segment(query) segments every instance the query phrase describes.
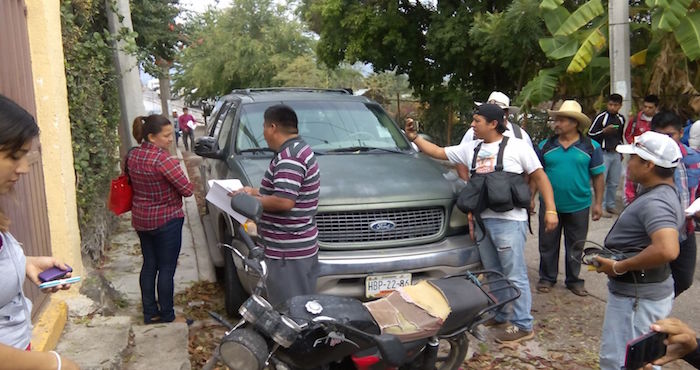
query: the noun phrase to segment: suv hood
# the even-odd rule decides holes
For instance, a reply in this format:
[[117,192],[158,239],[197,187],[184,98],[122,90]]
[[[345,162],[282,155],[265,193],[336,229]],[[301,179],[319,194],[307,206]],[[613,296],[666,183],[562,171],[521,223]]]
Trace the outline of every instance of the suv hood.
[[[363,204],[395,202],[413,202],[423,200],[453,199],[458,190],[459,184],[456,175],[445,166],[421,154],[415,153],[345,153],[341,154],[325,154],[316,156],[321,172],[321,188],[320,205],[327,206],[350,204],[357,204],[358,200],[362,200]],[[262,158],[237,156],[234,160],[242,169],[251,185],[258,187],[271,161],[269,157]]]

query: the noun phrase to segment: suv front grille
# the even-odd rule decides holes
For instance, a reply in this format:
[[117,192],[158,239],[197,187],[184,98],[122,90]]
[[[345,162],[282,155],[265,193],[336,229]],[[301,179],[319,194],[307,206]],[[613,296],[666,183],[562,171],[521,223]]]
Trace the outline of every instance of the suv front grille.
[[[433,208],[364,211],[336,212],[324,212],[316,215],[316,221],[319,232],[319,241],[328,244],[402,240],[436,236],[442,228],[446,214],[441,206]],[[393,229],[382,231],[375,231],[369,226],[378,222],[383,225],[392,224],[396,225]]]

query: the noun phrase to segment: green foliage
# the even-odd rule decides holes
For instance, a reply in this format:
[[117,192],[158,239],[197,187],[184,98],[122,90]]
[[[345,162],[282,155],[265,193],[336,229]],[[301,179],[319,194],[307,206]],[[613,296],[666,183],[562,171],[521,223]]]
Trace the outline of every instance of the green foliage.
[[78,213],[83,251],[95,259],[99,257],[111,227],[110,217],[105,206],[110,180],[115,174],[116,163],[115,154],[118,145],[117,128],[119,121],[119,103],[116,84],[116,75],[112,65],[111,37],[106,30],[107,22],[104,16],[104,1],[73,1],[63,0],[61,4],[63,47],[64,51],[74,163],[76,178]]
[[194,18],[190,27],[186,30],[190,45],[176,58],[178,73],[173,77],[176,89],[190,90],[197,87],[197,97],[210,97],[222,95],[235,88],[248,87],[266,87],[281,83],[274,78],[299,56],[310,53],[311,39],[303,34],[304,28],[300,23],[287,17],[282,7],[275,7],[272,0],[235,0],[231,7],[223,11],[211,10]]
[[567,36],[572,34],[580,29],[597,17],[605,13],[602,5],[601,0],[591,0],[578,8],[569,16],[554,34],[556,36]]
[[521,105],[534,106],[552,99],[556,90],[559,81],[559,77],[562,72],[562,68],[548,68],[540,70],[536,76],[526,84],[518,96],[516,102]]
[[696,11],[686,17],[682,18],[674,33],[676,39],[686,56],[691,60],[696,60],[700,59],[700,12]]
[[667,32],[671,32],[680,25],[682,20],[685,19],[688,9],[692,2],[692,0],[646,0],[646,5],[650,8],[656,8],[652,16],[652,30],[661,30]]
[[139,35],[135,39],[138,49],[138,57],[145,71],[154,76],[161,76],[163,70],[158,67],[158,63],[168,63],[173,61],[176,50],[176,45],[180,39],[179,27],[174,20],[179,15],[178,0],[130,0],[131,16],[134,31]]
[[321,35],[316,49],[319,59],[328,65],[336,65],[343,62],[358,62],[371,63],[375,70],[391,70],[399,74],[406,74],[414,93],[430,108],[423,119],[423,127],[434,129],[437,137],[451,138],[447,124],[452,111],[458,116],[468,116],[472,110],[475,97],[483,99],[493,90],[500,90],[510,95],[519,89],[547,61],[536,42],[544,35],[544,23],[539,17],[539,0],[449,1],[430,2],[402,0],[351,1],[341,0],[304,0],[301,12],[313,31]]
[[572,59],[571,62],[567,68],[567,73],[577,73],[582,71],[588,65],[595,55],[603,49],[606,45],[607,40],[605,35],[603,33],[603,28],[606,24],[605,19],[595,27],[589,30],[580,47]]
[[290,87],[306,87],[329,88],[350,88],[354,90],[363,87],[364,83],[362,74],[357,70],[346,65],[342,65],[335,69],[330,69],[324,66],[319,66],[310,54],[306,54],[296,58],[290,63],[273,78],[273,84]]

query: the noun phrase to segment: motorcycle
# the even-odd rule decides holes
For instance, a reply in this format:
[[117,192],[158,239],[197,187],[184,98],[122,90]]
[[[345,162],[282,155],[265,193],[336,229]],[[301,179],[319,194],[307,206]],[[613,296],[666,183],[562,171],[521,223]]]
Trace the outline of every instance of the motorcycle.
[[[484,270],[429,281],[426,290],[439,293],[430,297],[428,305],[419,295],[414,301],[424,301],[422,305],[406,303],[403,291],[365,304],[354,298],[316,294],[292,297],[279,307],[274,307],[263,298],[267,269],[261,247],[257,245],[242,225],[237,225],[239,235],[248,249],[247,256],[231,246],[222,244],[245,268],[260,277],[251,295],[239,308],[241,319],[234,326],[217,314],[210,311],[211,316],[229,329],[203,369],[212,369],[220,360],[231,369],[240,370],[352,369],[363,370],[458,370],[466,356],[469,343],[468,333],[480,337],[477,326],[492,318],[497,310],[520,296],[520,291],[499,272]],[[230,204],[235,211],[257,223],[262,215],[262,206],[258,200],[245,194],[234,194]],[[431,306],[439,307],[442,302],[447,307],[448,316],[439,319]],[[407,323],[408,331],[397,330],[394,321]],[[387,307],[400,307],[400,311],[391,311],[387,317]]]

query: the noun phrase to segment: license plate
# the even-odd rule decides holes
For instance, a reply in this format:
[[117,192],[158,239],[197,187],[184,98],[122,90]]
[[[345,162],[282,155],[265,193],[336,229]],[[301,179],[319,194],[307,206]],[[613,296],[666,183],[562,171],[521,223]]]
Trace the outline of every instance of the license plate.
[[379,275],[374,275],[366,277],[366,297],[371,298],[385,295],[401,287],[411,285],[411,273],[401,273],[403,274]]

